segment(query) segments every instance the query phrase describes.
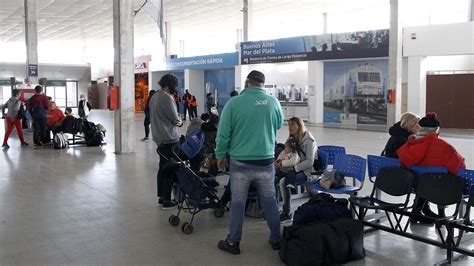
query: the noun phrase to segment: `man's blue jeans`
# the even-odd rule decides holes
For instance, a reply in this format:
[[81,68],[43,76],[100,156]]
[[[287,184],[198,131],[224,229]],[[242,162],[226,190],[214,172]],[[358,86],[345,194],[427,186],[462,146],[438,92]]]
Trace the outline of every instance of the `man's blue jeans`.
[[242,229],[248,190],[251,183],[255,185],[259,194],[260,202],[263,207],[267,223],[270,229],[270,239],[273,243],[281,241],[279,213],[277,203],[275,198],[274,175],[274,163],[267,166],[255,166],[233,160],[230,160],[230,181],[232,197],[230,212],[230,224],[228,240],[230,243],[240,242],[242,235]]

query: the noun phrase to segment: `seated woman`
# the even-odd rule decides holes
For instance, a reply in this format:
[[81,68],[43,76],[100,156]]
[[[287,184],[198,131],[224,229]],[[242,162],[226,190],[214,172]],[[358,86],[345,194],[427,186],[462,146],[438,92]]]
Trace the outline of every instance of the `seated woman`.
[[[306,128],[302,119],[297,117],[294,117],[288,120],[288,126],[290,137],[294,138],[298,144],[297,149],[300,160],[295,166],[285,167],[278,163],[276,165],[276,175],[275,182],[280,184],[280,190],[282,194],[283,202],[283,209],[279,219],[282,221],[291,220],[292,216],[291,211],[291,204],[290,200],[291,194],[290,190],[292,182],[297,182],[305,181],[310,174],[314,172],[313,165],[315,159],[317,147],[316,142],[313,136]],[[289,183],[288,180],[292,180]]]
[[398,158],[396,152],[402,145],[406,143],[410,135],[416,134],[420,128],[418,124],[420,117],[413,113],[408,112],[403,114],[402,115],[400,121],[393,125],[389,130],[390,137],[382,153],[382,157],[383,156],[394,158]]
[[54,101],[50,101],[50,109],[48,109],[47,118],[47,128],[48,130],[47,137],[50,137],[50,133],[52,130],[53,134],[57,133],[61,131],[61,126],[65,116],[64,116],[63,112],[59,109]]

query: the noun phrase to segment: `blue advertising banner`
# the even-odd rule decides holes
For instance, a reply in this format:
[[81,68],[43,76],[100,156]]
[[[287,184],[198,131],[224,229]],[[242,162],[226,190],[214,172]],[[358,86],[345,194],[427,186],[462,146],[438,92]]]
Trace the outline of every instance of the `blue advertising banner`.
[[305,36],[261,41],[245,42],[241,43],[241,64],[253,64],[282,62],[299,61],[337,59],[359,58],[384,57],[388,57],[389,29],[384,30],[366,31],[347,33],[329,34],[310,36]]
[[238,53],[229,53],[210,55],[191,57],[172,59],[166,61],[166,70],[172,70],[195,69],[220,68],[226,68],[233,67],[238,64]]

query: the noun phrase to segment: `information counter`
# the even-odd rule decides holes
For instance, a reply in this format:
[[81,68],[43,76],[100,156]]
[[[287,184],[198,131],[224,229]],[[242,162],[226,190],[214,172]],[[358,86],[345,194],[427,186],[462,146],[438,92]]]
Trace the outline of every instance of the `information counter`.
[[309,121],[309,110],[308,103],[306,102],[292,102],[280,101],[285,117],[285,119],[289,119],[292,117],[297,117],[301,118],[305,121]]

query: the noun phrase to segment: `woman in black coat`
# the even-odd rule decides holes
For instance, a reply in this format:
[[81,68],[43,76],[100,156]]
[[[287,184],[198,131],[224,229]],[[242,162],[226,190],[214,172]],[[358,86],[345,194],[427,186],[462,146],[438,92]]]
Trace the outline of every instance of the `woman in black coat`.
[[395,124],[389,129],[389,133],[391,136],[386,145],[383,152],[382,151],[382,156],[390,157],[394,158],[398,158],[396,153],[399,148],[408,140],[409,136],[417,133],[419,129],[418,121],[421,120],[419,116],[413,113],[407,112],[402,115],[400,121]]

